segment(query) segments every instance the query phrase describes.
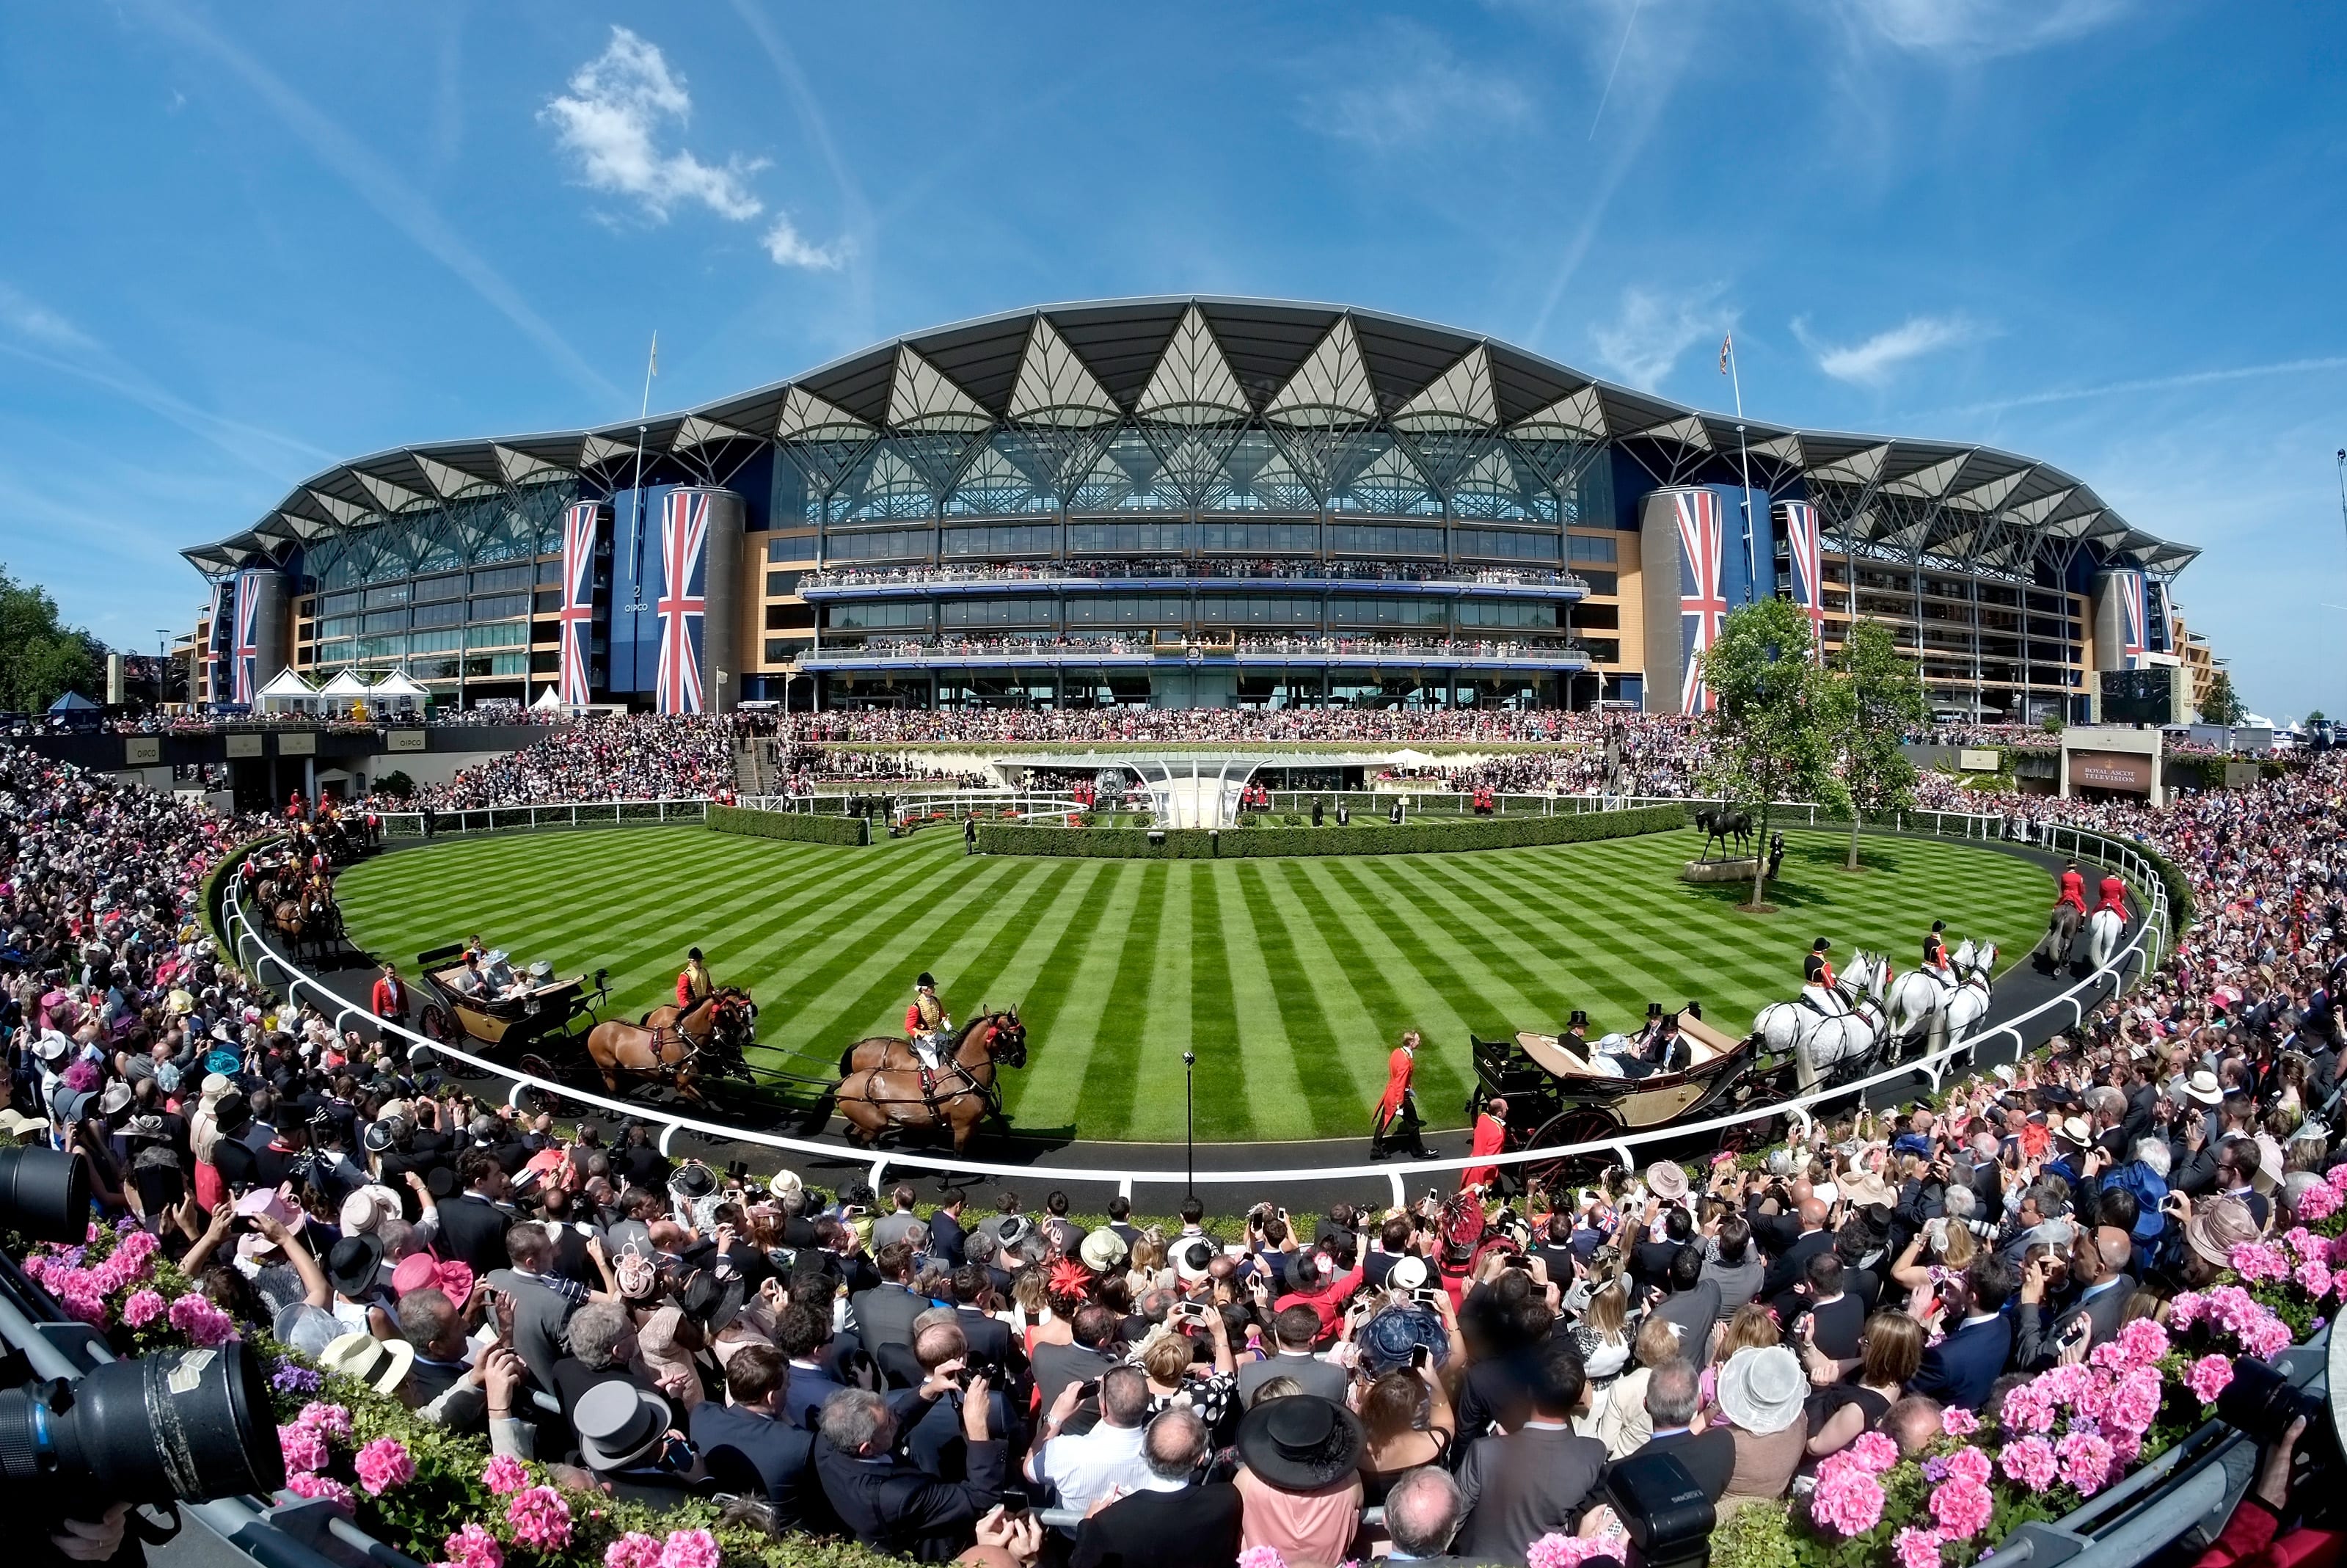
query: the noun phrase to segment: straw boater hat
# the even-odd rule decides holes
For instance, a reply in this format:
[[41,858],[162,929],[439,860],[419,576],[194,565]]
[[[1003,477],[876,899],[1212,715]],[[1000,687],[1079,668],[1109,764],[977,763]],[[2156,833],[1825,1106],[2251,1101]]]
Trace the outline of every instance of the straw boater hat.
[[1646,1184],[1653,1194],[1665,1202],[1676,1202],[1684,1198],[1689,1190],[1685,1170],[1674,1162],[1659,1161],[1650,1164],[1645,1173]]
[[382,1340],[364,1331],[346,1334],[328,1344],[318,1358],[323,1370],[364,1382],[381,1394],[392,1395],[403,1385],[415,1361],[415,1349],[404,1339]]
[[1425,1286],[1428,1277],[1427,1266],[1423,1258],[1413,1255],[1398,1257],[1386,1276],[1389,1288],[1399,1290],[1415,1290]]
[[2188,1097],[2204,1104],[2214,1105],[2221,1103],[2223,1093],[2214,1071],[2204,1069],[2193,1071],[2182,1091]]
[[1095,1272],[1104,1274],[1124,1263],[1128,1250],[1123,1239],[1112,1230],[1104,1227],[1089,1232],[1084,1237],[1079,1250],[1082,1264]]

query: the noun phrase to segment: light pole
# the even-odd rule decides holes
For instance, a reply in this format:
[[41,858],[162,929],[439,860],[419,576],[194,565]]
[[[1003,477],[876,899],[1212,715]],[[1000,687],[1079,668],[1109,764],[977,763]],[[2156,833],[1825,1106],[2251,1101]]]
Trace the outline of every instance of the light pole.
[[1194,1197],[1194,1084],[1195,1056],[1194,1050],[1185,1049],[1182,1056],[1185,1071],[1185,1197]]
[[159,643],[159,654],[156,673],[156,689],[155,706],[159,711],[169,699],[169,663],[168,651],[170,629],[156,629]]

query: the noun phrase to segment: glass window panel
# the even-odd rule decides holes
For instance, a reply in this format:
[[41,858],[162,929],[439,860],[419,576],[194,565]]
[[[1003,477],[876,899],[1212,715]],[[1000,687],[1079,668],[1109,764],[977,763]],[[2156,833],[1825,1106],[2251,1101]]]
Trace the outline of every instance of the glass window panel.
[[1538,601],[1487,601],[1465,600],[1459,607],[1459,624],[1463,627],[1500,628],[1523,630],[1554,630],[1558,622],[1554,604]]
[[829,539],[828,553],[833,560],[861,561],[925,559],[929,537],[927,529],[833,534]]
[[384,586],[370,588],[364,592],[364,609],[374,610],[405,605],[409,602],[411,584],[403,581]]
[[1584,570],[1575,573],[1586,581],[1593,595],[1613,596],[1618,592],[1618,575],[1614,572],[1599,570]]
[[877,601],[836,605],[829,609],[828,624],[835,630],[868,630],[921,628],[928,624],[927,606],[919,601]]
[[990,557],[1056,552],[1059,545],[1059,528],[1051,523],[950,528],[945,531],[944,553],[950,557]]
[[1463,528],[1454,530],[1453,542],[1457,553],[1462,556],[1553,562],[1558,559],[1559,538],[1552,533],[1522,533],[1497,529]]
[[323,664],[337,664],[349,662],[353,656],[353,644],[348,639],[321,643],[317,651],[317,661]]
[[797,571],[770,571],[765,574],[764,594],[768,597],[784,597],[797,592],[800,580],[805,574]]
[[1069,549],[1074,555],[1135,553],[1178,554],[1184,552],[1184,524],[1174,522],[1110,522],[1079,521],[1069,524]]
[[403,610],[370,613],[363,618],[363,630],[373,632],[405,630],[408,623],[408,612]]
[[445,576],[419,579],[411,587],[412,599],[416,602],[434,601],[464,597],[465,579],[460,573]]
[[321,603],[322,613],[328,615],[345,615],[361,608],[361,594],[354,590],[326,595]]
[[815,559],[816,540],[813,534],[787,537],[772,537],[766,542],[766,559],[771,563],[810,561]]
[[531,606],[531,599],[528,592],[474,598],[470,602],[469,618],[474,620],[495,620],[528,615]]
[[531,587],[533,579],[532,567],[523,565],[472,572],[471,589],[474,593],[506,591]]
[[1617,562],[1617,540],[1612,537],[1575,533],[1568,536],[1568,559],[1574,563],[1586,562],[1612,564]]
[[1368,557],[1392,555],[1442,555],[1444,536],[1440,528],[1399,525],[1338,522],[1329,525],[1330,548],[1338,555]]
[[355,643],[358,659],[369,661],[402,657],[407,651],[407,637],[402,636],[361,637]]
[[953,600],[940,604],[941,624],[949,627],[1022,626],[1048,626],[1053,619],[1050,601],[1033,599],[1009,599],[1001,600]]
[[414,624],[419,628],[447,626],[459,624],[465,620],[465,606],[461,600],[452,600],[445,602],[419,605],[414,612]]
[[1317,523],[1302,521],[1260,522],[1226,522],[1203,521],[1197,526],[1200,551],[1253,554],[1311,553],[1317,552],[1319,529]]
[[529,639],[529,623],[517,621],[493,626],[477,626],[470,628],[465,634],[465,646],[474,649],[526,646]]

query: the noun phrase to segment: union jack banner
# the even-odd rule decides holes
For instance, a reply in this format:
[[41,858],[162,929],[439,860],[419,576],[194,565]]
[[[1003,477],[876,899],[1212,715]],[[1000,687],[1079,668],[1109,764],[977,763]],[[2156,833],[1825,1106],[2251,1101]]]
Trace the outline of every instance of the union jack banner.
[[1727,609],[1722,587],[1723,522],[1718,496],[1706,489],[1685,489],[1672,493],[1680,545],[1683,661],[1681,711],[1686,716],[1712,710],[1717,700],[1702,680],[1700,661],[1721,635]]
[[249,706],[256,699],[258,654],[257,615],[261,571],[246,570],[235,574],[234,639],[231,659],[232,702]]
[[1805,611],[1809,622],[1818,657],[1822,659],[1822,639],[1825,610],[1823,603],[1822,540],[1816,507],[1807,502],[1788,501],[1778,504],[1792,570],[1792,601]]
[[224,671],[231,629],[230,623],[233,611],[231,579],[223,578],[211,585],[209,621],[202,655],[206,682],[206,698],[213,703],[224,701]]
[[706,608],[706,548],[709,532],[711,495],[680,488],[670,492],[664,499],[661,532],[662,589],[654,608],[660,622],[656,707],[661,714],[699,713],[704,709],[700,669]]
[[2146,575],[2138,570],[2124,570],[2115,574],[2115,587],[2119,595],[2123,615],[2123,668],[2133,670],[2145,667],[2150,642]]
[[584,500],[570,507],[565,513],[562,540],[563,591],[559,612],[559,700],[566,705],[584,705],[591,702],[590,670],[595,556],[601,512],[600,503]]

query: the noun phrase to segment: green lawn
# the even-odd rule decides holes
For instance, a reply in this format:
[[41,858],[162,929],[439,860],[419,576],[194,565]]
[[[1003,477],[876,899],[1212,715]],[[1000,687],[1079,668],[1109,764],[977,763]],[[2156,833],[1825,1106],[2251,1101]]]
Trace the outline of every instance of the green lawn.
[[1840,958],[1860,944],[1911,965],[1932,915],[2018,958],[2040,927],[2053,891],[2046,873],[1994,850],[1928,841],[1869,839],[1865,876],[1841,871],[1845,838],[1788,832],[1785,879],[1771,885],[1772,917],[1737,913],[1743,889],[1686,886],[1675,872],[1699,846],[1693,831],[1592,844],[1436,856],[1157,863],[968,856],[948,830],[861,850],[758,840],[683,826],[593,830],[454,842],[384,856],[347,872],[339,887],[353,940],[397,960],[477,930],[521,959],[549,958],[560,973],[610,968],[615,1010],[634,1014],[668,995],[687,946],[701,945],[719,979],[753,988],[766,1042],[832,1061],[853,1038],[897,1030],[918,970],[933,969],[958,1021],[981,1004],[1020,1004],[1030,1028],[1030,1066],[1009,1076],[1008,1102],[1019,1125],[1099,1138],[1180,1139],[1183,1130],[1183,1048],[1195,1049],[1198,1135],[1235,1141],[1362,1134],[1401,1029],[1420,1028],[1419,1100],[1431,1119],[1457,1122],[1471,1071],[1468,1036],[1556,1026],[1578,1005],[1603,1031],[1696,997],[1719,1026],[1742,1031],[1758,1006],[1792,993],[1811,937],[1830,936]]

